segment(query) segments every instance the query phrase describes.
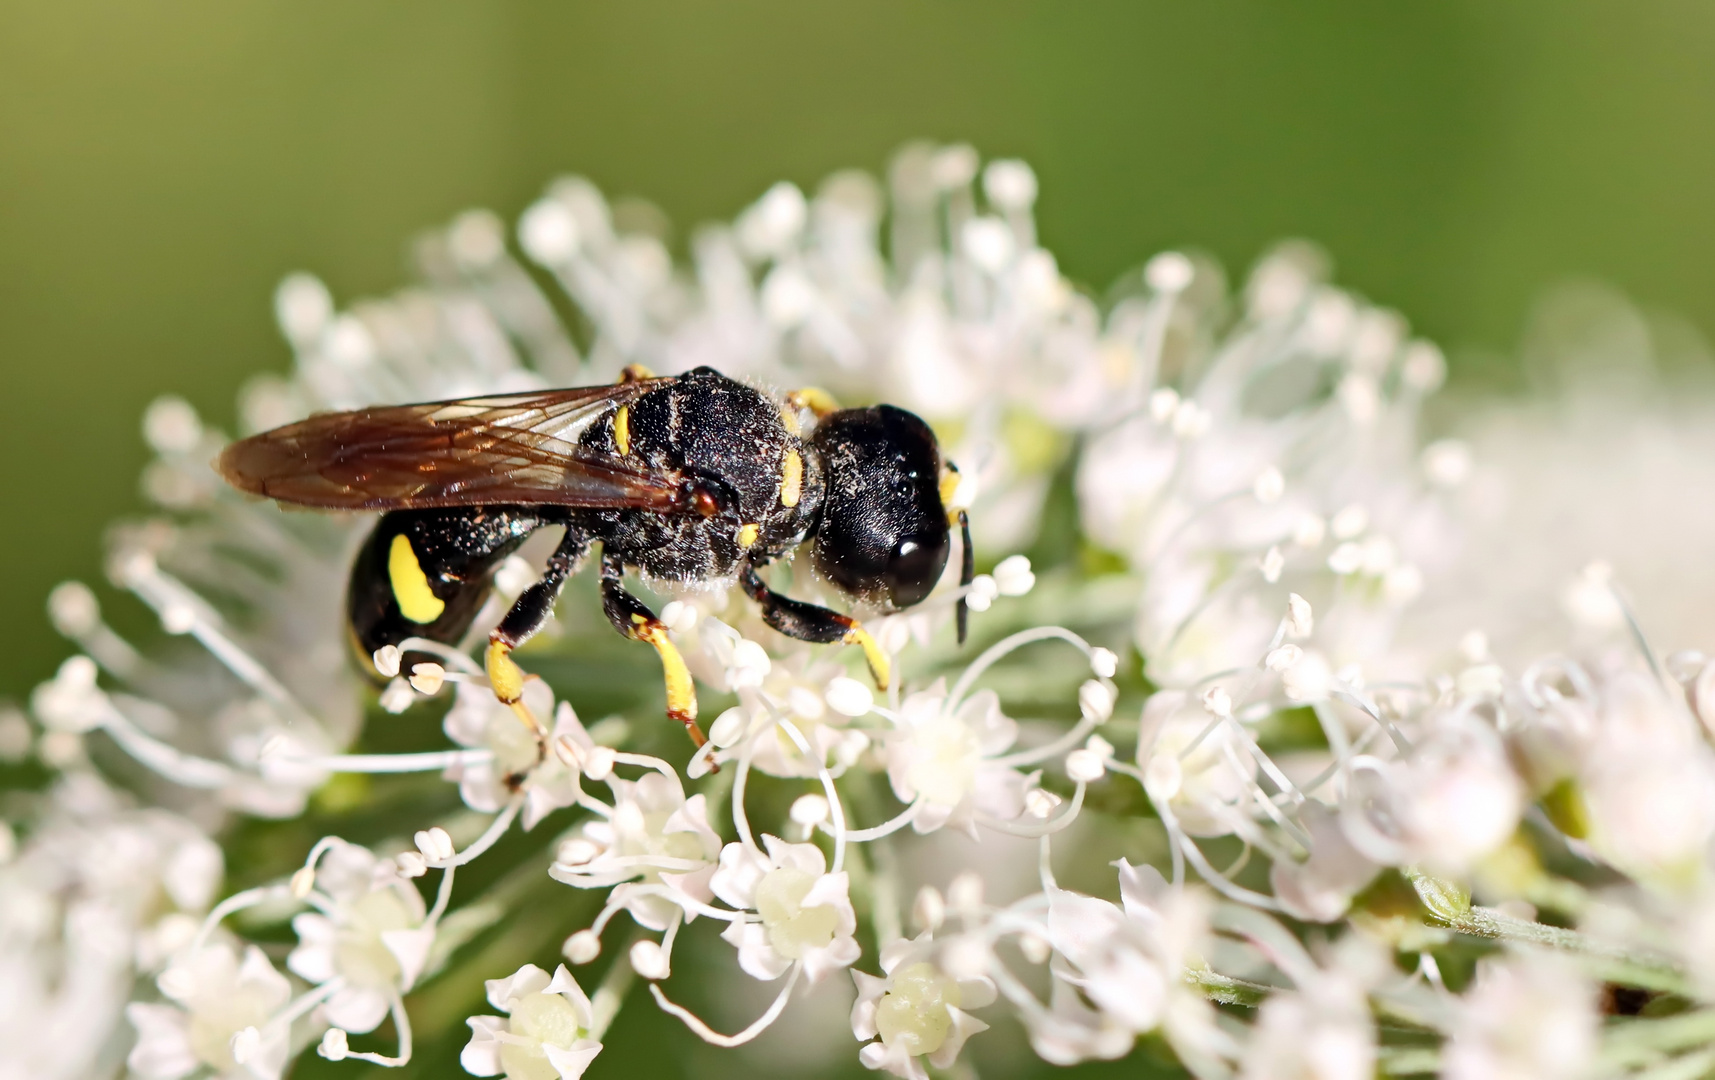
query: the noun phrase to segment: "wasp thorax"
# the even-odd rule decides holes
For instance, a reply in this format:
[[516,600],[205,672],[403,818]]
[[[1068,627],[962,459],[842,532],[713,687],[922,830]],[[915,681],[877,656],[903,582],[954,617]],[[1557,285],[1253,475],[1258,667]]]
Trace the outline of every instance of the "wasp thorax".
[[871,601],[902,609],[924,600],[939,579],[949,556],[947,516],[940,493],[941,457],[933,432],[918,416],[890,405],[834,412],[818,425],[811,442],[822,457],[827,471],[825,503],[817,535],[815,559],[818,570],[845,591]]

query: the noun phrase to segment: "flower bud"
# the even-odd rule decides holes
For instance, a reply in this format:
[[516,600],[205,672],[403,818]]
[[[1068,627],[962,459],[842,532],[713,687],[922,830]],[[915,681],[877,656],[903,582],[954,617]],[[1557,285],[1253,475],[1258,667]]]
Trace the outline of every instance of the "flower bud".
[[1107,679],[1113,678],[1117,672],[1118,664],[1118,656],[1111,650],[1099,646],[1091,650],[1090,661],[1092,672],[1100,678]]
[[1079,690],[1079,705],[1083,715],[1103,722],[1111,716],[1115,702],[1115,693],[1110,684],[1092,679],[1084,681]]
[[789,810],[790,819],[797,824],[812,828],[816,825],[828,820],[830,812],[829,801],[821,794],[811,793],[801,796],[793,802]]
[[569,936],[562,946],[562,953],[568,961],[576,965],[587,964],[599,956],[601,951],[600,937],[592,930],[583,929]]
[[616,752],[610,747],[597,745],[585,754],[583,769],[584,774],[594,781],[604,781],[612,774],[616,759]]
[[426,696],[432,696],[439,692],[444,682],[445,670],[441,664],[430,662],[414,664],[409,681],[413,689]]
[[1036,580],[1030,560],[1025,555],[1012,555],[998,563],[994,569],[993,578],[1000,595],[1011,596],[1021,596],[1029,593],[1034,586]]
[[441,862],[453,857],[455,850],[452,840],[444,828],[437,826],[414,833],[414,841],[419,851],[429,863]]
[[394,645],[385,645],[373,652],[372,661],[375,669],[382,677],[391,679],[398,675],[400,671],[402,654],[399,648]]
[[658,942],[652,939],[642,939],[633,944],[629,952],[629,961],[635,972],[643,978],[654,981],[666,978],[670,973],[669,962],[666,952]]
[[1068,753],[1065,762],[1066,771],[1069,778],[1078,783],[1092,783],[1102,778],[1105,774],[1105,765],[1103,759],[1088,749],[1079,749]]
[[335,1027],[331,1027],[325,1031],[317,1049],[318,1055],[329,1061],[343,1061],[349,1054],[349,1045],[347,1033],[342,1029]]

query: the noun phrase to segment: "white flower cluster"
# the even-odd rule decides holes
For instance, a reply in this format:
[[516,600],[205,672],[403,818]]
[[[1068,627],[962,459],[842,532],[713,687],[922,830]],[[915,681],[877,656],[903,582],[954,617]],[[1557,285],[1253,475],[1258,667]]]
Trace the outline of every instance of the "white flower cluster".
[[[152,608],[172,642],[140,649],[105,623],[94,591],[72,582],[54,591],[49,616],[79,650],[30,701],[35,724],[0,714],[0,755],[35,758],[50,780],[10,803],[0,843],[0,1076],[277,1079],[300,1053],[402,1068],[425,1036],[463,1036],[447,1005],[483,980],[492,1013],[468,1017],[460,1064],[471,1075],[570,1080],[591,1069],[634,980],[700,1039],[727,1048],[753,1042],[803,996],[844,988],[857,1061],[904,1078],[975,1074],[988,1028],[1009,1026],[1051,1065],[1125,1057],[1144,1039],[1199,1078],[1684,1076],[1715,1069],[1715,660],[1692,649],[1661,658],[1648,645],[1612,564],[1586,567],[1565,594],[1582,631],[1541,659],[1501,663],[1483,631],[1427,632],[1412,613],[1484,613],[1498,563],[1485,563],[1494,528],[1472,509],[1483,466],[1464,441],[1421,442],[1418,409],[1444,377],[1441,355],[1398,318],[1328,284],[1316,253],[1292,244],[1264,257],[1236,298],[1213,266],[1176,252],[1156,255],[1099,304],[1066,281],[1035,236],[1036,178],[1026,165],[924,144],[901,152],[886,182],[842,172],[809,197],[788,183],[693,238],[689,266],[582,179],[559,181],[516,224],[473,211],[421,242],[422,286],[342,311],[315,278],[288,278],[276,298],[296,370],[252,383],[239,406],[245,433],[325,409],[607,381],[631,363],[672,374],[705,363],[774,391],[815,383],[850,401],[891,401],[928,417],[957,461],[987,574],[945,580],[923,605],[866,621],[897,677],[879,694],[833,650],[785,640],[722,583],[668,600],[660,617],[707,695],[724,703],[704,746],[680,765],[629,668],[600,660],[619,643],[568,594],[554,627],[521,653],[530,712],[554,719],[544,748],[493,695],[472,649],[537,572],[533,547],[508,561],[465,649],[414,642],[411,671],[394,648],[373,658],[390,682],[373,698],[348,667],[340,624],[346,567],[366,522],[281,512],[223,489],[206,464],[224,441],[183,402],[164,398],[145,417],[154,518],[115,531],[108,576]],[[731,997],[732,982],[778,986],[751,1022],[727,1035],[681,1002]],[[303,827],[312,813],[352,838],[258,831],[244,817]],[[696,985],[668,996],[680,947],[695,949]],[[969,654],[954,645],[958,601],[976,612]],[[1510,650],[1524,612],[1487,611]],[[286,867],[258,835],[297,837]],[[584,726],[572,703],[620,712]],[[1043,520],[1073,497],[1075,523]],[[602,967],[592,994],[572,972]]]

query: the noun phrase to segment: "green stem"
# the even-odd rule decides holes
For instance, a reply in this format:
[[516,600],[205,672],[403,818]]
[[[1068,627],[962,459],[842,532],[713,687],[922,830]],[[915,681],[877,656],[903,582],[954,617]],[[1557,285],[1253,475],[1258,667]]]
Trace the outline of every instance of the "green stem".
[[[629,959],[629,942],[626,949],[615,954],[595,992],[591,997],[592,1021],[588,1033],[590,1038],[599,1041],[613,1022],[634,980],[635,974]],[[633,936],[632,941],[641,940],[640,933]]]
[[1690,992],[1683,968],[1665,956],[1601,941],[1576,931],[1510,916],[1495,909],[1471,905],[1468,894],[1454,884],[1408,868],[1406,873],[1432,921],[1463,934],[1492,940],[1532,945],[1578,956],[1606,981],[1677,994]]

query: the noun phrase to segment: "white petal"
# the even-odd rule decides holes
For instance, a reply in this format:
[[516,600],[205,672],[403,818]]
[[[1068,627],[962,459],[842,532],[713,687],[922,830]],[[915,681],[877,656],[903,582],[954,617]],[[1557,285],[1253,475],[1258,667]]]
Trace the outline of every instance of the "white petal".
[[592,1003],[565,965],[561,964],[557,967],[553,977],[544,992],[552,994],[560,994],[573,1004],[578,1014],[580,1026],[587,1029],[592,1021]]
[[989,1025],[958,1008],[949,1006],[947,1011],[952,1021],[952,1026],[941,1046],[933,1053],[928,1056],[930,1064],[939,1069],[945,1069],[953,1064],[967,1039],[973,1035],[989,1029]]
[[875,1024],[876,1004],[887,989],[887,980],[861,971],[853,970],[851,974],[859,994],[853,1006],[850,1018],[854,1036],[860,1042],[876,1038],[878,1033]]
[[472,1037],[460,1053],[460,1065],[470,1074],[482,1077],[499,1076],[503,1070],[500,1058],[501,1043],[495,1035],[503,1029],[504,1023],[498,1016],[470,1016],[466,1021],[472,1030]]
[[383,944],[399,964],[401,971],[401,991],[409,991],[422,971],[436,936],[435,926],[425,926],[413,929],[384,931],[380,935]]
[[986,977],[981,976],[974,978],[958,979],[961,1007],[967,1009],[980,1008],[993,1003],[997,996],[997,990],[993,981]]
[[187,1014],[169,1005],[133,1003],[126,1006],[126,1016],[138,1033],[138,1038],[127,1059],[130,1069],[148,1080],[176,1080],[196,1070],[201,1065],[189,1043]]
[[485,981],[488,1002],[502,1012],[510,1012],[510,1002],[527,994],[543,992],[550,981],[549,974],[534,964],[527,964],[519,968],[511,977]]
[[374,1030],[386,1016],[389,1003],[387,997],[378,991],[370,988],[346,987],[335,992],[323,1006],[324,1014],[331,1025],[355,1034],[367,1033]]
[[1169,889],[1167,882],[1159,870],[1149,865],[1133,866],[1122,858],[1118,863],[1119,879],[1123,905],[1128,915],[1135,917],[1142,909],[1154,913]]
[[852,936],[835,937],[827,947],[804,949],[800,959],[803,965],[806,979],[811,986],[816,984],[831,973],[848,967],[861,957],[861,948]]
[[265,1002],[273,1008],[283,1004],[291,997],[291,985],[288,979],[276,970],[266,955],[257,946],[251,945],[246,949],[238,977],[239,986],[260,991]]
[[832,874],[824,874],[816,880],[800,902],[802,908],[827,906],[851,911],[849,896],[849,877],[845,871]]
[[590,1064],[603,1048],[602,1044],[591,1040],[580,1039],[570,1047],[564,1049],[545,1043],[542,1048],[549,1062],[558,1072],[562,1080],[576,1080],[581,1077]]

